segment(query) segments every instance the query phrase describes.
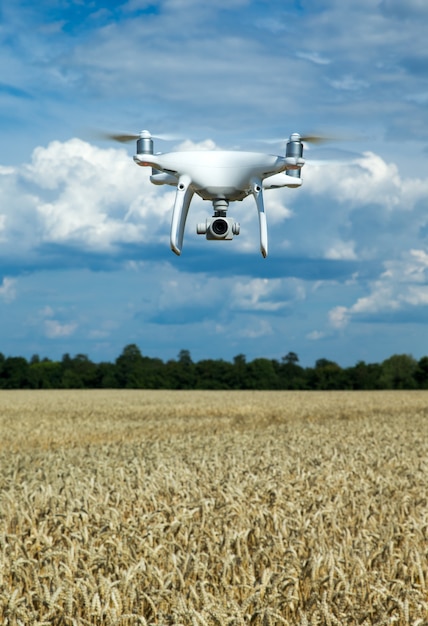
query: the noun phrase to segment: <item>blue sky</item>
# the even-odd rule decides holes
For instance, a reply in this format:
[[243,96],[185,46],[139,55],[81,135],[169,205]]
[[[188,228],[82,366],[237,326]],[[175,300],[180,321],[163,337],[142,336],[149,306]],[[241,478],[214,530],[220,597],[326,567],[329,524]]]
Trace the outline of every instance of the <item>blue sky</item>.
[[[395,353],[408,353],[418,358],[428,354],[428,45],[426,39],[428,4],[423,0],[216,0],[131,0],[124,2],[56,0],[3,0],[0,10],[0,351],[7,355],[60,357],[65,353],[84,353],[96,361],[115,359],[127,343],[137,343],[144,354],[168,360],[187,348],[194,358],[281,357],[292,349],[306,367],[325,357],[347,366],[362,360],[377,363]],[[137,132],[142,129],[181,136],[182,141],[156,143],[156,151],[190,147],[248,148],[281,154],[285,145],[262,145],[261,138],[287,137],[291,132],[318,132],[343,138],[323,149],[307,149],[302,188],[265,191],[269,233],[269,258],[259,254],[257,215],[253,199],[230,205],[229,213],[241,223],[241,234],[231,242],[210,242],[196,235],[195,226],[211,214],[211,204],[193,199],[181,258],[169,250],[169,229],[175,189],[150,185],[147,171],[133,164],[134,147],[99,141],[97,130]],[[327,154],[333,161],[319,163]]]

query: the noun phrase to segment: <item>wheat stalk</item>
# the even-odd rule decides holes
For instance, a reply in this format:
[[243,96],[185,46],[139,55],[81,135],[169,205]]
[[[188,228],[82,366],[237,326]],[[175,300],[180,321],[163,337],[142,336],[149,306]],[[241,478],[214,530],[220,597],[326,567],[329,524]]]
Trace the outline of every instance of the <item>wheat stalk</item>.
[[167,626],[343,626],[423,626],[428,623],[428,556],[426,552],[428,520],[428,432],[426,392],[309,393],[301,392],[193,392],[115,391],[13,392],[0,392],[0,622],[6,626],[32,625]]

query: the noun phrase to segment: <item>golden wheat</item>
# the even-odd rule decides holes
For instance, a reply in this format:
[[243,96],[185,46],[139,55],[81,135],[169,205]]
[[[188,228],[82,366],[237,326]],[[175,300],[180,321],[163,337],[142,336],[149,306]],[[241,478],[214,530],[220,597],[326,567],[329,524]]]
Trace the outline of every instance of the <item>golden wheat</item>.
[[226,625],[297,626],[376,625],[419,626],[428,625],[428,392],[318,392],[10,391],[0,393],[0,487],[0,623],[6,626],[51,625],[148,625],[221,626]]

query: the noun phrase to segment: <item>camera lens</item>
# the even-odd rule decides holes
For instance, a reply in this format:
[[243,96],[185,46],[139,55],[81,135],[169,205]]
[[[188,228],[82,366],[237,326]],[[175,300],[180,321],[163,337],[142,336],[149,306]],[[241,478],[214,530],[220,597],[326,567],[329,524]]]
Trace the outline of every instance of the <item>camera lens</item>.
[[225,219],[219,218],[213,221],[211,226],[212,228],[213,233],[218,236],[223,236],[228,232],[229,226],[228,222]]

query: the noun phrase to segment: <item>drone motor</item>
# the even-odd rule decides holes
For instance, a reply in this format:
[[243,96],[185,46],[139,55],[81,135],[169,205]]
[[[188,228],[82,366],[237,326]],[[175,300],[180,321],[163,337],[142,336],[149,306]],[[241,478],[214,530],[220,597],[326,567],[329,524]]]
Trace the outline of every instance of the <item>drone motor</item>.
[[153,147],[154,145],[152,137],[149,131],[143,130],[140,134],[137,140],[137,154],[148,154],[153,155]]
[[[286,146],[286,158],[290,157],[294,158],[301,159],[303,155],[303,144],[300,135],[296,133],[291,134]],[[301,178],[301,168],[297,169],[289,169],[286,171],[286,175],[296,178]]]

